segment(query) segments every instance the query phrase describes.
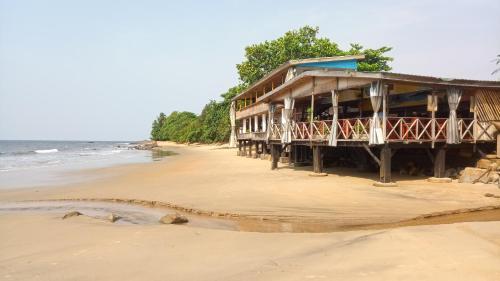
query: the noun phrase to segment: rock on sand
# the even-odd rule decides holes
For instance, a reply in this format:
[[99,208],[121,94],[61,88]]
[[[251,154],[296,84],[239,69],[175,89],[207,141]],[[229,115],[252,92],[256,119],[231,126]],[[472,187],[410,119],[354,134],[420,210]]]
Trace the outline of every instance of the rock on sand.
[[177,214],[169,214],[162,217],[159,221],[164,224],[183,224],[188,222],[188,219],[185,217],[181,215],[176,213]]
[[62,217],[62,219],[66,219],[71,217],[78,216],[82,215],[83,214],[77,211],[72,211],[67,213]]

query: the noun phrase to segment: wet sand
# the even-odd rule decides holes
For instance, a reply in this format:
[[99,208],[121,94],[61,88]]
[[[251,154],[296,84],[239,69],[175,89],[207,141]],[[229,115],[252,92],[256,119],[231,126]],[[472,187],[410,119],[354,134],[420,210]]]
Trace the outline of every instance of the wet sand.
[[[500,195],[497,186],[480,184],[432,184],[423,179],[397,178],[399,187],[379,188],[371,186],[376,174],[363,174],[344,169],[330,169],[328,177],[314,178],[308,176],[310,168],[292,169],[283,166],[277,171],[271,171],[267,161],[234,156],[237,151],[213,146],[187,147],[174,144],[168,149],[178,154],[153,163],[127,165],[81,172],[81,176],[92,175],[92,181],[63,186],[0,190],[0,203],[31,200],[88,199],[107,199],[143,202],[160,202],[192,214],[238,220],[240,231],[169,225],[118,225],[87,217],[60,220],[60,213],[16,213],[0,214],[0,276],[12,280],[38,279],[47,280],[71,279],[78,280],[98,279],[103,280],[307,280],[311,279],[332,280],[500,280],[500,229],[498,209],[489,210],[484,206],[500,206],[500,199],[484,196],[485,192]],[[255,225],[266,227],[258,231],[279,233],[244,232],[256,230]],[[288,232],[319,232],[345,230],[331,233],[283,233]]]

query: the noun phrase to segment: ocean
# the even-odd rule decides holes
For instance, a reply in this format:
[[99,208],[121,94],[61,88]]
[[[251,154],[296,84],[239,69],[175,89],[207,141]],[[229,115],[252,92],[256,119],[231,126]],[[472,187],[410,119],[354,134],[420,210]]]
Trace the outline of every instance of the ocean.
[[27,141],[0,140],[0,189],[35,186],[61,184],[81,180],[83,179],[72,172],[86,169],[99,168],[122,164],[150,162],[154,160],[151,151],[131,149],[131,142],[109,141]]

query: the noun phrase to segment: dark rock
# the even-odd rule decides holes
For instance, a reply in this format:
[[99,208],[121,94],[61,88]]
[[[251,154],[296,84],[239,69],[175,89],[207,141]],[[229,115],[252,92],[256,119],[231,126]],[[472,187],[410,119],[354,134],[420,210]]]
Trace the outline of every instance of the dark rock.
[[169,214],[162,217],[159,221],[164,224],[183,224],[188,222],[188,219],[185,217],[181,215],[176,213],[177,214]]
[[62,219],[66,219],[68,218],[82,215],[83,214],[77,211],[73,211],[66,213],[62,218]]
[[110,215],[109,213],[108,220],[113,223],[120,219],[121,219],[121,217],[112,213]]

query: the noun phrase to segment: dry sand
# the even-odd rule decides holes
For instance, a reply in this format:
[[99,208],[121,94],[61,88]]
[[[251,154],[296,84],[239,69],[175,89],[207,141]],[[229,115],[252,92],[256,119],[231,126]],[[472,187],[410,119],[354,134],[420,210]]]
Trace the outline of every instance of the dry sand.
[[[83,217],[62,220],[56,214],[0,214],[0,277],[9,280],[209,280],[439,280],[500,280],[500,222],[475,222],[328,233],[262,233],[229,231],[164,225],[146,226],[116,225]],[[187,208],[290,221],[332,223],[342,226],[397,222],[424,214],[458,209],[500,205],[500,198],[485,197],[484,193],[500,194],[500,190],[493,185],[447,184],[431,184],[422,179],[397,178],[400,187],[378,188],[371,186],[376,174],[361,174],[346,170],[331,170],[326,178],[308,177],[310,167],[299,170],[282,167],[277,171],[270,171],[270,162],[234,156],[236,151],[212,146],[188,147],[175,145],[168,148],[180,154],[155,163],[122,166],[82,172],[81,176],[100,175],[99,179],[72,185],[0,191],[0,201],[82,198],[109,198],[150,200],[173,203]]]

